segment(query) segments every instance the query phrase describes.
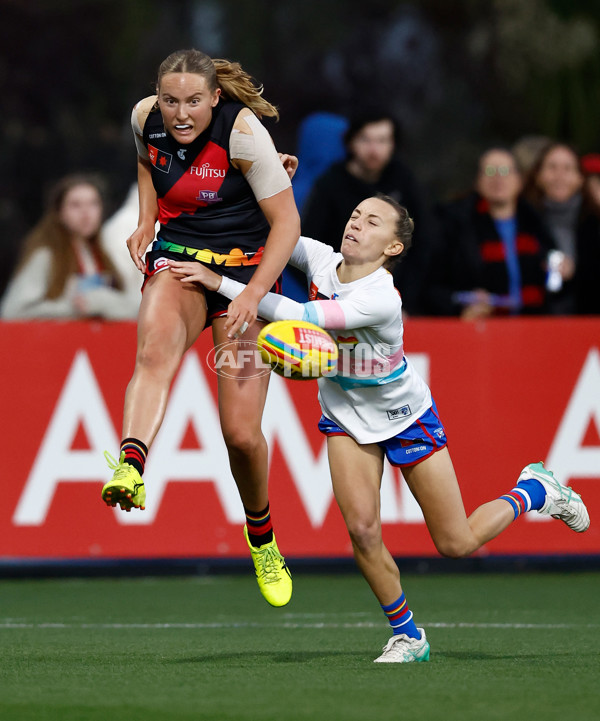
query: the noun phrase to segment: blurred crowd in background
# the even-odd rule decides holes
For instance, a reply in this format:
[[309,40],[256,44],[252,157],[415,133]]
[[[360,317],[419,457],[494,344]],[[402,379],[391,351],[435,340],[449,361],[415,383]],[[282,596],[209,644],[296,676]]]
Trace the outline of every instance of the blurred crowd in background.
[[[3,89],[0,179],[0,314],[3,318],[98,317],[118,319],[136,317],[142,278],[129,259],[125,242],[137,224],[136,157],[129,121],[132,104],[152,91],[159,60],[174,49],[195,46],[214,56],[239,60],[265,87],[265,96],[280,107],[281,122],[266,124],[280,151],[298,154],[300,165],[293,184],[304,233],[339,248],[344,225],[356,203],[377,191],[391,195],[407,207],[415,221],[414,246],[394,274],[408,316],[457,316],[467,320],[494,315],[549,314],[600,314],[600,132],[598,124],[600,67],[600,1],[557,0],[423,1],[315,1],[178,0],[167,4],[152,0],[70,0],[24,3],[0,0],[4,20],[0,30],[0,79]],[[305,293],[302,279],[288,269],[283,291],[302,301]]]

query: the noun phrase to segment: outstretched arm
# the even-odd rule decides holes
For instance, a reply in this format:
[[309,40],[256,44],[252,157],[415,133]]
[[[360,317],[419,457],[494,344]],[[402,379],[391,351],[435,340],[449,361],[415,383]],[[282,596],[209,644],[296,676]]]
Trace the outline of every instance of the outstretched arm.
[[[299,303],[285,296],[269,292],[258,303],[258,314],[268,320],[305,320],[326,329],[344,329],[366,327],[376,325],[384,321],[396,310],[385,298],[380,302],[372,297],[360,300],[322,300]],[[169,260],[171,271],[178,275],[183,283],[199,283],[209,290],[216,291],[233,300],[247,288],[244,284],[226,277],[220,276],[198,262],[180,262]],[[229,337],[234,337],[237,328],[229,333]]]
[[[168,263],[172,272],[179,276],[182,283],[199,283],[208,290],[219,292],[232,300],[237,297],[248,287],[244,284],[219,275],[200,263],[192,261],[177,261],[169,260]],[[302,319],[304,315],[304,305],[284,296],[269,292],[264,295],[258,304],[258,314],[267,320]],[[230,329],[228,334],[232,339],[238,329]]]

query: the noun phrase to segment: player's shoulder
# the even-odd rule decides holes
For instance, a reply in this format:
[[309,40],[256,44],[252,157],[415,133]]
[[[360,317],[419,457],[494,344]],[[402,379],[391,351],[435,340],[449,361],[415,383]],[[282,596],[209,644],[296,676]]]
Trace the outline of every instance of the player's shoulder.
[[240,104],[235,104],[231,109],[235,116],[233,124],[232,130],[246,134],[253,135],[257,127],[260,127],[262,124],[260,120],[250,108]]
[[332,253],[334,252],[332,247],[314,238],[304,235],[300,235],[298,242],[299,243],[304,246],[308,249],[318,250],[324,253]]
[[157,99],[157,95],[153,95],[142,99],[134,106],[132,119],[134,123],[137,122],[137,126],[142,132],[150,113],[156,104]]
[[318,260],[322,264],[328,264],[333,263],[336,267],[343,258],[342,254],[337,252],[329,245],[313,238],[301,235],[296,246],[300,249],[307,255]]
[[372,273],[364,279],[363,289],[368,290],[369,297],[376,298],[381,302],[387,303],[392,307],[397,305],[401,305],[401,299],[399,291],[395,286],[392,274],[383,267]]
[[392,273],[384,267],[380,267],[366,277],[373,286],[386,293],[395,292],[394,279]]

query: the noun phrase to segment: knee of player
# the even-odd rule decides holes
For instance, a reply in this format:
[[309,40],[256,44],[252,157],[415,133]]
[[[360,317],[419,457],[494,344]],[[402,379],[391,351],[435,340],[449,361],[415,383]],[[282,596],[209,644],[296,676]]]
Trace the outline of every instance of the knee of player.
[[444,557],[456,559],[465,557],[471,554],[475,550],[472,543],[468,539],[448,537],[450,538],[438,539],[433,539],[438,552]]
[[261,431],[251,427],[247,427],[242,424],[235,423],[235,424],[222,423],[222,431],[224,440],[229,452],[238,453],[244,455],[250,455],[265,442]]
[[155,328],[143,329],[140,334],[136,356],[136,367],[153,370],[161,370],[175,372],[179,366],[185,349],[185,336],[180,328],[168,328],[163,324],[157,324]]
[[345,522],[353,545],[362,551],[366,551],[380,544],[382,537],[380,519],[369,515],[359,515]]
[[138,349],[136,360],[136,369],[149,372],[158,373],[164,375],[174,375],[180,363],[180,356],[157,344],[148,344]]

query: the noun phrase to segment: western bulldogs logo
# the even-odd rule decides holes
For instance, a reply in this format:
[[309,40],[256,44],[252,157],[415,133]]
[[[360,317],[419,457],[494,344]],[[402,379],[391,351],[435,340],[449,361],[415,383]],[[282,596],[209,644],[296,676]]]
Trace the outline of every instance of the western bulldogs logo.
[[387,411],[388,419],[391,420],[396,420],[400,418],[410,416],[412,412],[408,404],[397,409],[389,410]]

